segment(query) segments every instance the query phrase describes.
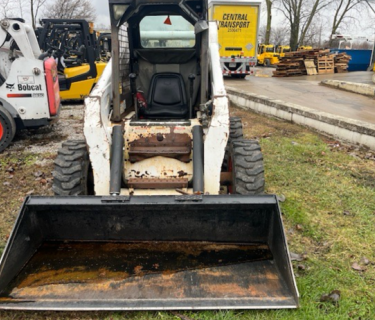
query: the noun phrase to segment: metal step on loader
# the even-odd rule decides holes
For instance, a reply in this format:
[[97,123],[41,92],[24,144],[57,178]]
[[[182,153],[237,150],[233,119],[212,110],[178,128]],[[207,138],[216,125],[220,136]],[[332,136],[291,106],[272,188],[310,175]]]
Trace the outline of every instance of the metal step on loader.
[[289,257],[277,196],[264,194],[264,170],[261,149],[256,141],[243,139],[241,119],[229,117],[228,102],[221,72],[217,38],[217,23],[207,21],[207,0],[109,0],[112,31],[112,57],[96,87],[85,101],[84,140],[64,142],[55,161],[53,189],[56,197],[28,197],[23,204],[0,263],[0,309],[47,310],[132,310],[297,308],[298,294]]

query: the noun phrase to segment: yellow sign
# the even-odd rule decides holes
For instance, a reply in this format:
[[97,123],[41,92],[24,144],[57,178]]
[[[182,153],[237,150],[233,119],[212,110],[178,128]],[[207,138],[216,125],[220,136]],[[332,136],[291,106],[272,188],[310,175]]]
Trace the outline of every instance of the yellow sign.
[[258,6],[244,5],[239,5],[236,3],[232,5],[213,5],[210,9],[210,19],[218,21],[219,28],[218,37],[220,48],[220,56],[229,56],[241,54],[248,57],[254,57],[257,44],[258,10]]

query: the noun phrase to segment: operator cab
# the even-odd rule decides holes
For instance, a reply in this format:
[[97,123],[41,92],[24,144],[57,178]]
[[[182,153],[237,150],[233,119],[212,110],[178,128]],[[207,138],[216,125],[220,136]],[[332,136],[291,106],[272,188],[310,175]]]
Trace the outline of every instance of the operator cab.
[[[201,33],[195,33],[195,25],[201,14],[202,8],[201,1],[185,1],[182,5],[172,4],[167,4],[168,1],[162,1],[157,5],[142,5],[142,1],[129,1],[130,5],[122,17],[126,19],[127,13],[135,9],[139,10],[137,15],[132,15],[128,24],[133,27],[128,29],[129,44],[130,90],[133,97],[132,103],[135,108],[135,115],[136,119],[164,120],[169,119],[191,119],[195,117],[199,105],[198,96],[201,83],[201,68],[200,64],[201,58]],[[184,10],[184,4],[189,11]],[[126,82],[127,78],[122,80]]]

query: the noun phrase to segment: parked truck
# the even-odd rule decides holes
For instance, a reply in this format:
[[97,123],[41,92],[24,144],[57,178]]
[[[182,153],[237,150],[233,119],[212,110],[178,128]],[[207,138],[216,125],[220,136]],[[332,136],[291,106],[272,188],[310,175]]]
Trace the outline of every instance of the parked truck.
[[251,73],[249,69],[257,64],[257,49],[260,11],[261,1],[257,1],[240,0],[236,1],[220,0],[209,0],[209,16],[210,20],[217,20],[219,29],[218,34],[220,60],[222,71],[224,75],[229,75],[233,77],[244,78]]

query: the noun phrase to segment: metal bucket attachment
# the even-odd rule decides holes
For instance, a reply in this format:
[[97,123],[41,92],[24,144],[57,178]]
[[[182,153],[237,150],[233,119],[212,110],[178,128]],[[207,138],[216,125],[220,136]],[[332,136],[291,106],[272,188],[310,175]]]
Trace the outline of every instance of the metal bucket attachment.
[[0,262],[0,309],[47,310],[117,310],[234,309],[295,308],[298,304],[298,294],[290,262],[278,204],[275,196],[231,196],[178,196],[100,197],[29,197],[25,201]]

